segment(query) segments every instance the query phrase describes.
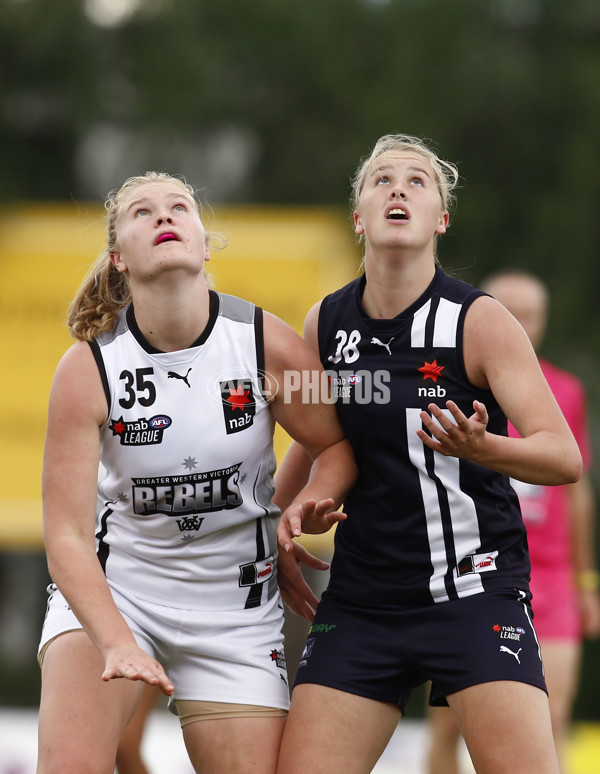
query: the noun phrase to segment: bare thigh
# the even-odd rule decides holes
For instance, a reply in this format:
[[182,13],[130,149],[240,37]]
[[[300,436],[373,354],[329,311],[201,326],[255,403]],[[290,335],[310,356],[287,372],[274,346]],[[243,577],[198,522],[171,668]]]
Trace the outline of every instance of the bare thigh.
[[100,654],[82,630],[59,635],[47,648],[42,667],[42,683],[38,730],[38,774],[113,774],[117,745],[122,732],[133,713],[142,693],[144,684],[121,679],[106,683],[100,678],[105,665]]
[[277,766],[277,759],[285,721],[285,716],[278,717],[249,717],[201,720],[186,725],[183,729],[184,740],[191,761],[197,774],[275,774]]
[[396,705],[376,701],[320,685],[307,683],[295,686],[281,747],[278,774],[331,774],[336,771],[345,774],[369,774],[386,747],[401,717],[400,708]]
[[447,697],[464,737],[477,774],[558,774],[559,769],[552,735],[548,700],[544,691],[528,684],[509,681],[496,681],[473,686]]
[[440,706],[428,706],[427,711],[427,717],[429,729],[429,737],[428,770],[429,774],[459,774],[459,744],[461,737],[454,715],[448,707]]
[[160,689],[155,686],[146,684],[141,699],[136,711],[121,736],[116,755],[116,761],[118,774],[149,774],[142,757],[142,747],[144,734],[150,715],[155,708],[161,695]]

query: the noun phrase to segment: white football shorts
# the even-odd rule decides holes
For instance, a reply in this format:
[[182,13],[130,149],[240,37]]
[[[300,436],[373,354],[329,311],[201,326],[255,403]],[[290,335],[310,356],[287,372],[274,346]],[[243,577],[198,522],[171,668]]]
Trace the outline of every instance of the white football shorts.
[[[139,646],[162,664],[175,688],[173,700],[220,702],[262,706],[287,710],[289,706],[289,693],[282,630],[285,612],[278,594],[258,607],[243,610],[211,611],[176,609],[132,598],[110,583],[114,600],[132,631]],[[58,588],[53,583],[48,587],[49,599],[38,652],[40,660],[49,643],[59,635],[82,627]],[[176,713],[173,701],[168,705]]]

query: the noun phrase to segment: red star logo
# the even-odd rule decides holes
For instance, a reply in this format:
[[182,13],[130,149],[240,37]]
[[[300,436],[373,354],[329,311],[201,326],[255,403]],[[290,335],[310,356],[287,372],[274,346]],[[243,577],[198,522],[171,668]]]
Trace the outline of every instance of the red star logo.
[[436,384],[438,376],[441,376],[441,373],[445,366],[439,366],[437,363],[437,359],[435,359],[430,363],[425,362],[424,366],[416,370],[424,374],[424,379],[431,378]]
[[496,624],[492,627],[493,631],[497,632],[501,631],[501,626]]
[[122,417],[118,420],[113,422],[110,428],[113,432],[114,435],[119,435],[126,431],[126,427]]
[[240,384],[235,390],[229,388],[230,397],[226,399],[231,405],[233,411],[237,408],[244,411],[244,405],[250,402],[248,397],[249,393],[249,390],[244,390]]
[[272,650],[270,656],[271,654],[271,658],[273,661],[277,661],[278,657],[278,653],[277,650]]

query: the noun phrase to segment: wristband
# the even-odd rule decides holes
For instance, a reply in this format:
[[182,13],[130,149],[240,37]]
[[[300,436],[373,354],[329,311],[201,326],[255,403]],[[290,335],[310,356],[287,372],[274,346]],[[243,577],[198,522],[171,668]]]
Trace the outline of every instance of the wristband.
[[576,578],[576,585],[579,590],[594,591],[598,590],[600,587],[600,573],[595,570],[588,570],[577,573]]

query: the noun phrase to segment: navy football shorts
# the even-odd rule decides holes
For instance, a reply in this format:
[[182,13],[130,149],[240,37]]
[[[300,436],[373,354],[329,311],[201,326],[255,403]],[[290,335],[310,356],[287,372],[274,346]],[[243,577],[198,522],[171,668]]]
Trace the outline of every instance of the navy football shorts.
[[492,681],[507,680],[528,683],[546,691],[540,648],[533,626],[529,592],[508,589],[488,591],[465,598],[409,609],[384,608],[375,606],[364,607],[327,592],[323,593],[298,666],[295,684],[308,683],[319,684],[376,700],[396,704],[405,712],[412,689],[428,680],[432,681],[430,700],[432,706],[447,706],[446,696],[471,686]]

